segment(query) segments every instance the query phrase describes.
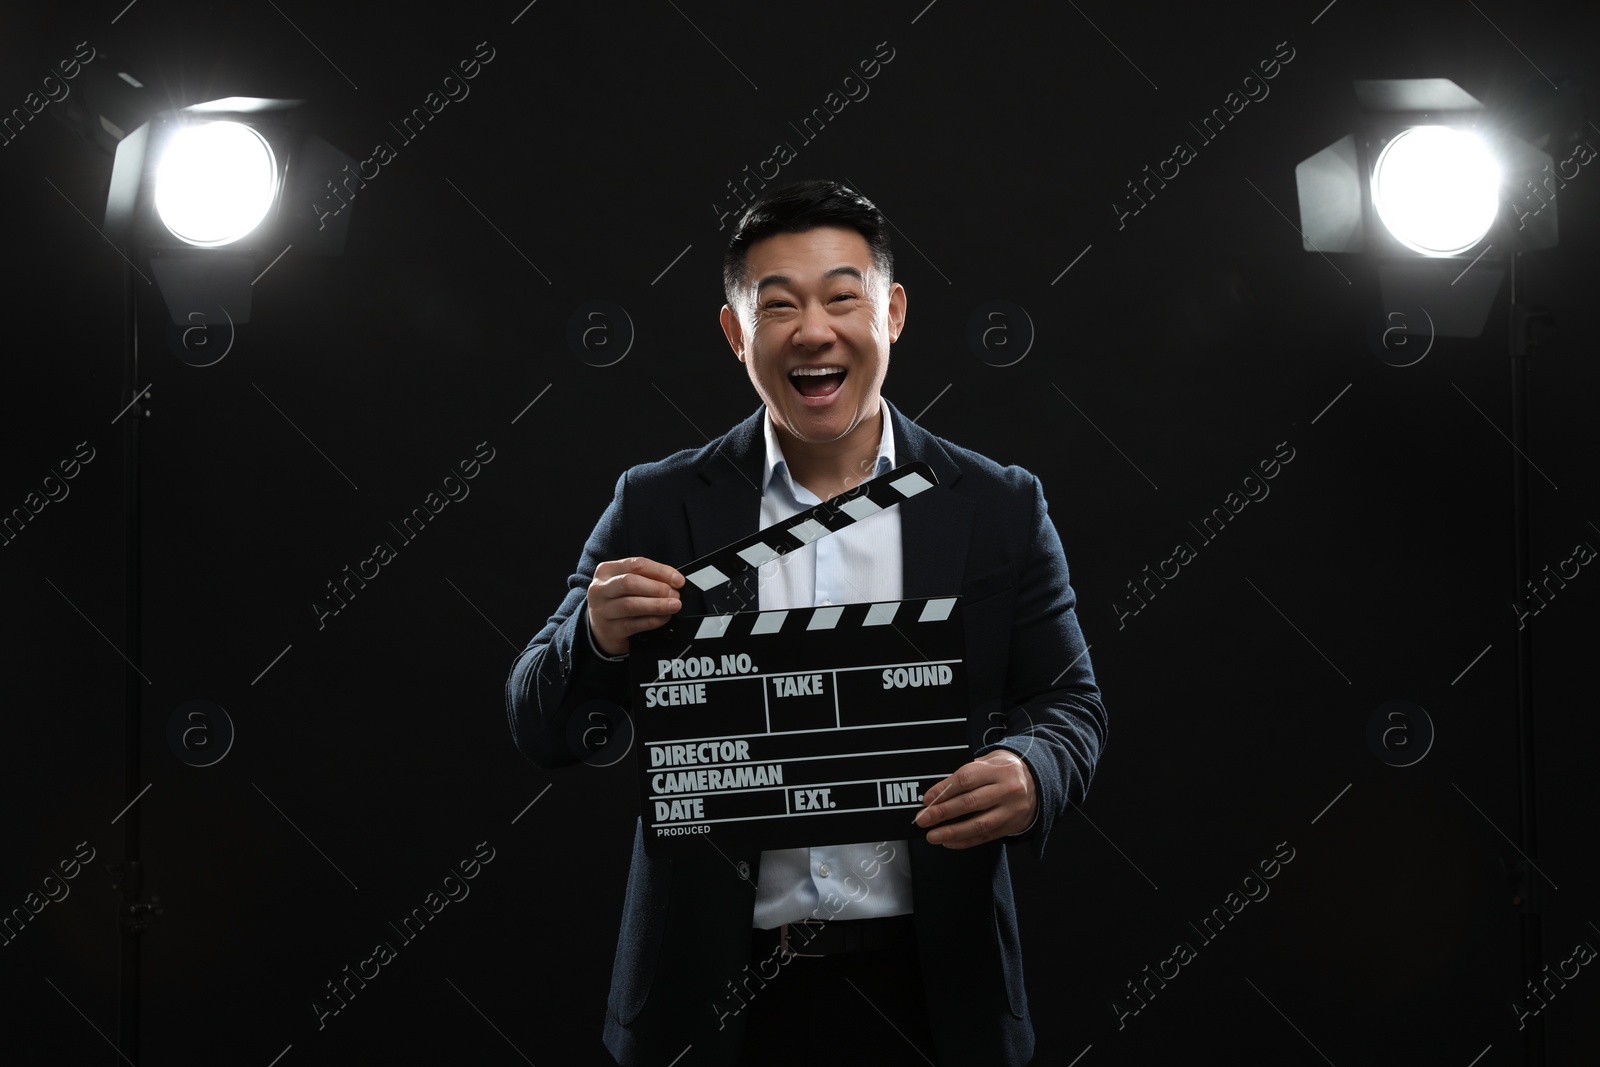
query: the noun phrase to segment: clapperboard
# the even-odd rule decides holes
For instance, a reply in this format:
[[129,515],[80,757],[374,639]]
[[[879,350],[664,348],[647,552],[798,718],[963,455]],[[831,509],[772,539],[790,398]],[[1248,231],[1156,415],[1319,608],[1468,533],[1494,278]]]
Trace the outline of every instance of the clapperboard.
[[[683,617],[630,638],[630,665],[645,846],[652,854],[703,848],[703,842],[768,849],[906,838],[925,791],[968,759],[965,642],[958,596],[898,601]],[[710,590],[935,486],[937,479],[926,463],[907,464],[679,569],[699,589]]]

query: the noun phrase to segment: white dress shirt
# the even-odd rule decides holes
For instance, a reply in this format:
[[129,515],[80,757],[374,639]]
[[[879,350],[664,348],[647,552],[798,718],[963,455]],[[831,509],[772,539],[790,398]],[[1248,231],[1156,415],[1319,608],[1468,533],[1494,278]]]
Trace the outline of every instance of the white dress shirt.
[[[857,919],[911,913],[912,887],[907,842],[899,839],[880,849],[878,842],[763,851],[753,917],[754,927],[767,929],[805,918]],[[900,508],[893,506],[761,567],[759,575],[759,607],[762,611],[902,599],[902,553]],[[815,494],[793,480],[769,416],[763,420],[766,445],[765,479],[758,528],[764,529],[822,502]],[[876,466],[862,481],[889,471],[895,466],[894,435],[887,405],[880,398],[881,430]]]

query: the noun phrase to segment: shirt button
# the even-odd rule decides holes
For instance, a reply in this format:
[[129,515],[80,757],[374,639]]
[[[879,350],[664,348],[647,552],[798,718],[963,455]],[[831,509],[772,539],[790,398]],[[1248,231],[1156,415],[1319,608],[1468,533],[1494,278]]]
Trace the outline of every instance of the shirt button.
[[824,599],[819,606],[832,606],[832,600]]
[[830,873],[830,869],[827,863],[822,863],[819,867],[819,874],[823,877],[828,877]]

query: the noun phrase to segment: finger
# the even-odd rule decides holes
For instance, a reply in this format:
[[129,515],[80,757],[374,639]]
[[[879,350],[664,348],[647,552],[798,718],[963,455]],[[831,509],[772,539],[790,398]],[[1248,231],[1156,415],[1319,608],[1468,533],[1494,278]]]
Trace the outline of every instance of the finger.
[[1000,808],[1015,796],[1001,785],[995,784],[967,791],[940,804],[924,809],[918,821],[919,826],[930,828],[988,810]]
[[677,589],[669,583],[647,577],[634,572],[624,572],[605,579],[599,579],[592,584],[596,595],[610,599],[628,596],[662,598],[677,598]]
[[1007,836],[1015,819],[1000,809],[988,809],[969,818],[944,825],[928,834],[929,843],[952,849],[960,849],[978,846]]
[[665,583],[674,588],[681,588],[685,583],[684,577],[676,569],[648,558],[635,556],[620,560],[602,562],[596,569],[595,579],[609,578],[624,573],[633,573]]
[[672,615],[637,615],[621,621],[617,624],[619,629],[627,636],[647,630],[658,628],[671,621]]
[[624,619],[616,620],[599,627],[592,625],[598,645],[610,655],[623,655],[629,653],[628,639],[635,634],[663,626],[671,620],[672,615],[637,615]]
[[924,809],[912,820],[920,826],[929,826],[941,820],[936,809],[938,805],[952,802],[961,795],[995,780],[994,767],[990,764],[975,760],[963,765],[952,774],[924,792]]
[[975,812],[963,818],[943,824],[927,833],[927,839],[930,844],[954,848],[970,847],[1006,837],[1021,832],[1031,820],[1033,808],[1029,803],[1015,798],[1008,799]]
[[959,771],[926,789],[923,797],[924,811],[941,802],[952,798],[965,791],[958,776]]
[[620,623],[639,616],[669,618],[681,608],[681,602],[676,598],[625,597],[617,599],[602,601],[593,608],[592,617],[600,619],[603,623]]

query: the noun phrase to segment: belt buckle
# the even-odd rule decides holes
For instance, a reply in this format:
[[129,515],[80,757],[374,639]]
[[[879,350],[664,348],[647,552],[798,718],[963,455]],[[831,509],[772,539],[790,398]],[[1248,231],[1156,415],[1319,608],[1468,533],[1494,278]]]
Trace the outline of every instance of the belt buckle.
[[804,953],[790,949],[789,934],[790,923],[784,923],[779,926],[780,938],[780,946],[782,954],[786,956],[792,956],[814,958],[823,958],[826,953]]

